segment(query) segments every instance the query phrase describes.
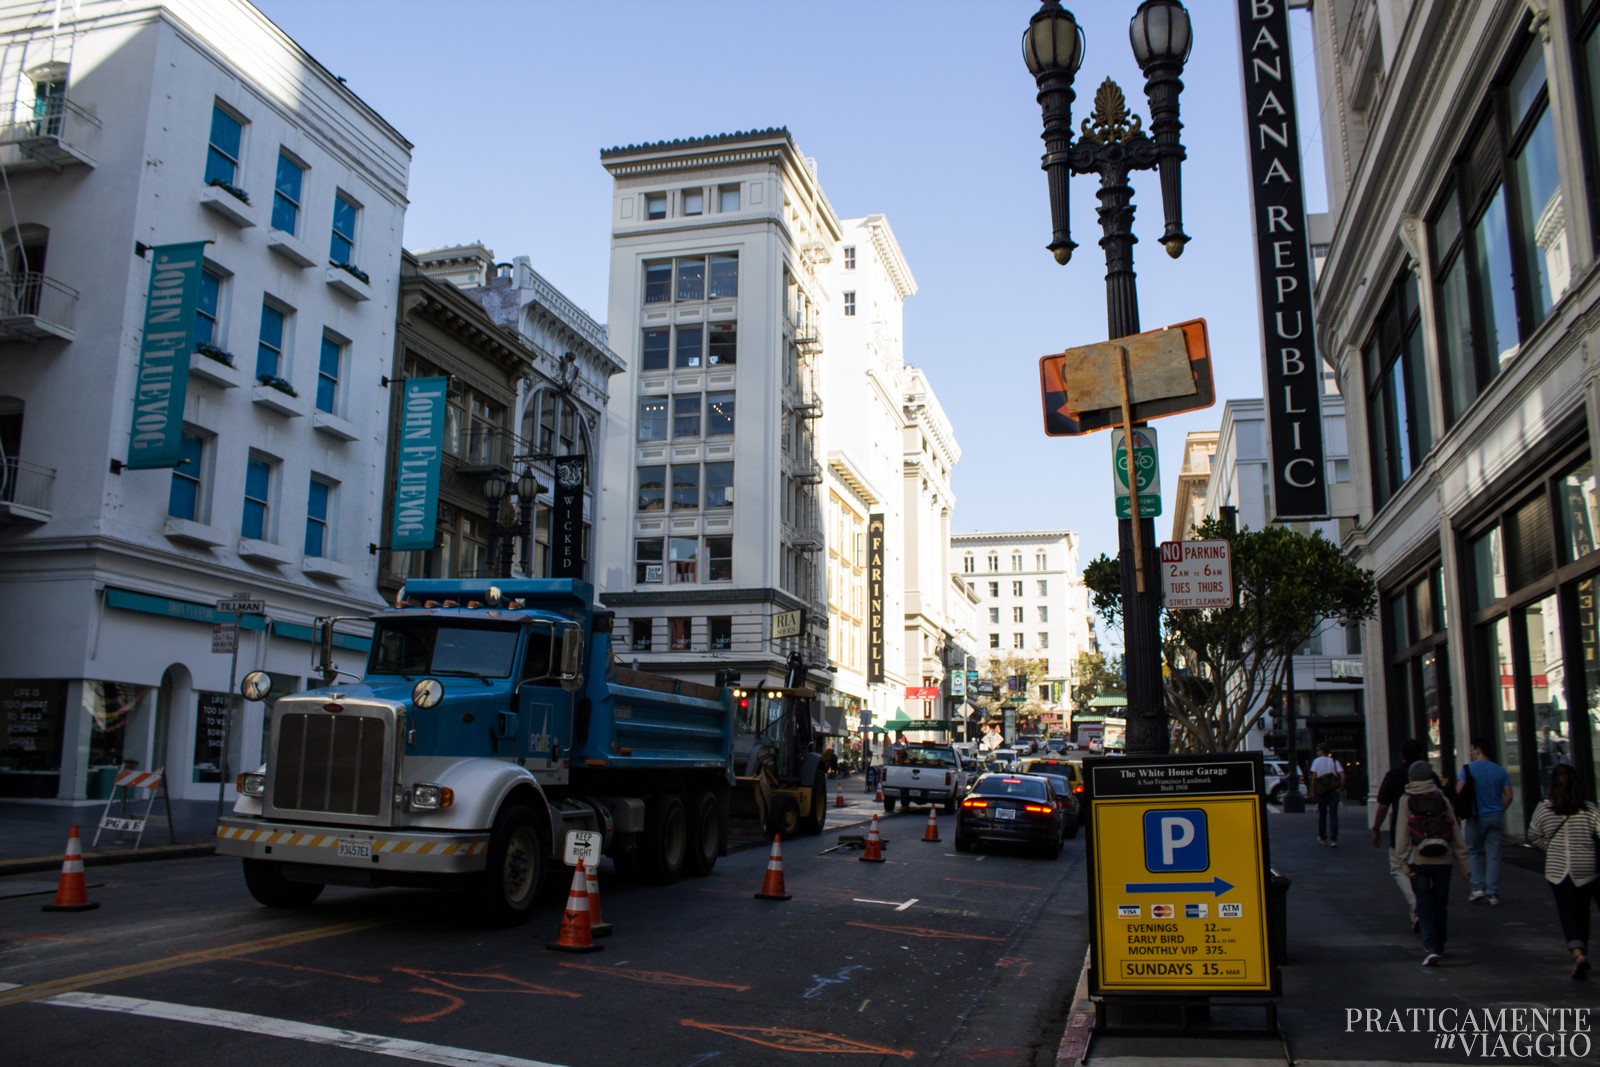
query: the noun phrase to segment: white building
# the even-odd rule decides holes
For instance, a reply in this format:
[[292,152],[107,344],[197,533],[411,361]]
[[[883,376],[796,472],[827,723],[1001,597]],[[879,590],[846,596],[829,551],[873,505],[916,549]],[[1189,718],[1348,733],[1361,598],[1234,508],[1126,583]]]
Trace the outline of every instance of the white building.
[[[0,319],[0,450],[0,616],[11,621],[0,649],[0,794],[68,798],[104,793],[118,764],[165,769],[172,796],[218,795],[220,779],[259,756],[261,714],[230,715],[233,658],[212,648],[217,600],[239,592],[264,603],[265,613],[242,618],[238,662],[298,680],[310,673],[310,625],[315,617],[366,611],[374,602],[389,392],[378,385],[390,366],[410,144],[244,0],[87,1],[64,5],[0,3],[3,212],[7,305]],[[207,241],[182,419],[183,461],[175,468],[132,470],[128,460],[153,247]]]

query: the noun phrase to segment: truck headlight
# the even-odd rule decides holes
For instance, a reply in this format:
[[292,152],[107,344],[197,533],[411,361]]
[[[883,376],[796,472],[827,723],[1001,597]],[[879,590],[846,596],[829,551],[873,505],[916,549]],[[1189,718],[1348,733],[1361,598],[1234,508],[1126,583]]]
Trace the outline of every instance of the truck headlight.
[[415,784],[411,789],[410,806],[413,810],[426,811],[449,809],[453,804],[453,790],[447,787],[429,783]]
[[237,776],[236,783],[237,792],[242,796],[257,797],[264,797],[266,779],[265,774],[258,772],[242,772]]

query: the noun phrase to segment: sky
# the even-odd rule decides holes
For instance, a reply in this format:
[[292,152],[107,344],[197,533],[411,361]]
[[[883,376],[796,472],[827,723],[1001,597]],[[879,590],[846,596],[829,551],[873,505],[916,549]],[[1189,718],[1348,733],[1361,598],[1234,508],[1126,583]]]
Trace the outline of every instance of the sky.
[[[606,320],[612,185],[598,158],[604,148],[781,126],[816,164],[820,183],[841,219],[885,214],[919,288],[904,305],[905,360],[926,372],[962,452],[953,470],[954,532],[1078,531],[1082,561],[1117,552],[1109,434],[1051,438],[1044,436],[1037,361],[1045,354],[1106,340],[1105,284],[1093,175],[1071,179],[1071,233],[1079,247],[1065,267],[1054,263],[1036,89],[1019,44],[1038,0],[817,0],[781,5],[738,0],[682,0],[670,5],[633,0],[346,0],[254,0],[260,9],[414,145],[404,243],[411,250],[482,241],[503,262],[520,255],[598,321]],[[1141,326],[1148,331],[1198,317],[1207,319],[1218,403],[1208,410],[1156,420],[1164,507],[1155,532],[1166,540],[1186,432],[1218,428],[1225,399],[1260,397],[1263,373],[1234,0],[1188,0],[1195,36],[1182,93],[1185,252],[1173,261],[1157,241],[1164,226],[1155,172],[1134,176],[1135,252]],[[1148,106],[1126,31],[1137,0],[1067,0],[1087,37],[1072,113],[1075,130],[1092,109],[1095,90],[1107,76],[1122,86],[1130,109],[1148,121]],[[1321,211],[1321,154],[1305,15],[1296,14],[1294,51],[1310,211]]]

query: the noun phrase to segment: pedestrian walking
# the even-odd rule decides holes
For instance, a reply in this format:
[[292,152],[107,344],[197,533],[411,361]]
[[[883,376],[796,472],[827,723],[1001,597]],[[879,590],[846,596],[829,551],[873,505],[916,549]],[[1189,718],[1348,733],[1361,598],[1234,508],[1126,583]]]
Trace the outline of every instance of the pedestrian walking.
[[1550,884],[1562,930],[1572,959],[1571,978],[1585,980],[1591,968],[1587,952],[1591,906],[1600,907],[1600,878],[1596,865],[1596,840],[1600,835],[1600,808],[1586,800],[1574,768],[1564,764],[1553,767],[1549,796],[1539,803],[1529,828],[1529,842],[1545,850],[1544,878]]
[[1319,844],[1337,848],[1339,812],[1345,781],[1345,773],[1341,763],[1330,755],[1327,743],[1320,743],[1316,746],[1317,756],[1310,765],[1310,786],[1316,799],[1318,808],[1318,832]]
[[1398,805],[1396,842],[1391,851],[1394,860],[1404,865],[1412,882],[1425,952],[1423,966],[1438,966],[1446,945],[1450,866],[1453,859],[1460,867],[1463,880],[1470,879],[1467,845],[1460,824],[1439,787],[1430,764],[1420,760],[1409,765],[1407,785]]
[[1490,743],[1479,736],[1470,741],[1471,762],[1464,766],[1459,780],[1464,785],[1470,775],[1474,799],[1473,814],[1467,823],[1466,837],[1471,865],[1471,887],[1468,902],[1499,905],[1499,888],[1505,816],[1512,794],[1509,776],[1504,768],[1489,758]]
[[1420,929],[1412,880],[1405,865],[1394,858],[1393,851],[1396,844],[1396,829],[1398,822],[1398,805],[1408,783],[1409,766],[1422,757],[1422,746],[1416,738],[1407,738],[1401,744],[1399,760],[1387,772],[1381,782],[1376,797],[1376,808],[1371,829],[1373,846],[1379,848],[1384,824],[1387,817],[1389,837],[1389,865],[1391,877],[1397,884],[1408,906],[1409,921],[1414,932]]

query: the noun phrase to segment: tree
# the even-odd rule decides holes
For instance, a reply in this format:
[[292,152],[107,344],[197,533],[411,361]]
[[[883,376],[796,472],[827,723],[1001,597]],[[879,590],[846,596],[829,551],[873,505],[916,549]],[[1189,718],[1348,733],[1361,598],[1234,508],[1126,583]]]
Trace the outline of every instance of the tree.
[[[1198,539],[1228,539],[1236,596],[1234,606],[1224,609],[1163,611],[1164,704],[1170,719],[1183,729],[1186,749],[1207,752],[1233,751],[1271,705],[1267,697],[1284,691],[1289,659],[1326,620],[1361,621],[1374,615],[1376,591],[1372,573],[1353,564],[1343,552],[1317,532],[1308,536],[1278,524],[1259,530],[1230,531],[1220,520],[1208,519],[1194,529]],[[1094,610],[1111,625],[1121,624],[1119,563],[1103,555],[1086,565],[1084,576]]]
[[[1042,659],[1028,658],[1013,654],[991,658],[984,667],[983,677],[993,685],[993,695],[974,698],[973,702],[985,717],[1000,721],[1008,704],[1015,709],[1014,721],[1018,731],[1037,725],[1043,706],[1037,698],[1038,687],[1046,676],[1047,662]],[[1019,688],[1012,689],[1012,679],[1019,679]],[[1012,697],[1022,697],[1020,702],[1012,703]]]
[[1077,663],[1077,682],[1073,688],[1071,701],[1074,714],[1080,715],[1088,712],[1092,700],[1105,693],[1125,691],[1124,669],[1122,657],[1107,658],[1100,652],[1090,653],[1084,652],[1079,655]]

